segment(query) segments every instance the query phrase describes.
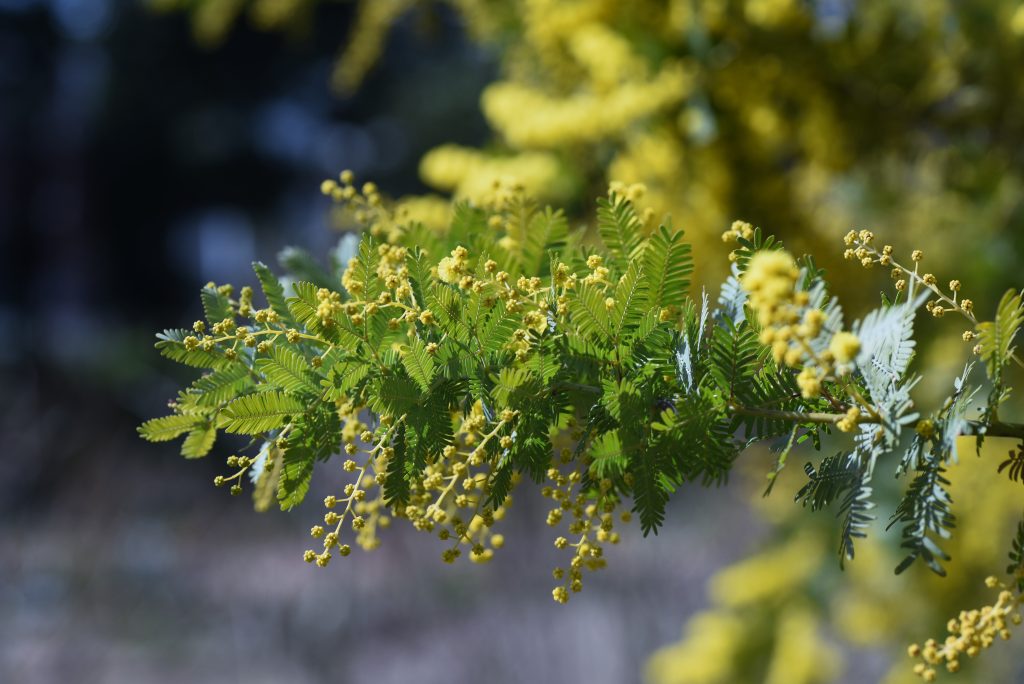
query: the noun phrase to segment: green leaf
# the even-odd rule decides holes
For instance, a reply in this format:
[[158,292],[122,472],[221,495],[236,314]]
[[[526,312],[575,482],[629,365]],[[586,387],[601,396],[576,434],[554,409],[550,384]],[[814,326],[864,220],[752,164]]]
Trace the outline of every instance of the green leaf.
[[951,511],[952,500],[948,492],[950,481],[944,477],[944,449],[940,448],[930,452],[919,462],[917,474],[891,518],[887,529],[898,523],[904,523],[901,547],[907,550],[908,554],[895,569],[896,574],[902,573],[918,558],[922,559],[934,573],[945,577],[945,571],[940,562],[951,559],[937,544],[937,539],[949,539],[955,524],[955,517]]
[[430,271],[430,265],[425,255],[420,248],[416,247],[407,251],[406,264],[411,289],[416,302],[421,306],[428,304],[427,295],[433,281]]
[[616,339],[620,338],[625,331],[635,328],[644,312],[647,299],[647,283],[643,276],[642,266],[635,260],[631,260],[625,274],[619,280],[614,291],[615,305],[611,313],[611,327],[613,335]]
[[1011,549],[1008,555],[1010,562],[1006,570],[1006,574],[1016,577],[1016,583],[1018,592],[1024,590],[1024,576],[1021,575],[1024,570],[1024,519],[1018,523],[1015,535],[1011,543]]
[[614,334],[605,301],[606,297],[600,289],[593,285],[580,284],[577,288],[576,296],[570,300],[570,309],[578,334],[596,345],[603,346],[609,346],[614,338]]
[[350,275],[363,286],[358,298],[368,301],[375,300],[382,290],[381,278],[377,275],[378,264],[381,258],[374,240],[372,236],[365,233],[359,245],[357,258]]
[[200,417],[189,415],[174,414],[149,420],[143,423],[137,430],[141,437],[151,442],[160,442],[172,440],[189,431],[202,421]]
[[508,312],[504,302],[499,300],[493,308],[486,322],[482,327],[479,333],[479,340],[483,353],[495,353],[501,350],[511,339],[514,332],[519,325],[520,317],[513,313]]
[[325,460],[340,450],[342,434],[342,423],[335,406],[321,402],[315,408],[295,418],[291,431],[287,437],[288,448],[301,448],[307,450],[315,460]]
[[250,387],[253,382],[248,368],[241,364],[236,364],[205,375],[194,382],[189,391],[200,395],[195,402],[200,406],[210,407],[219,405],[236,397]]
[[370,385],[370,394],[367,404],[370,409],[379,414],[399,415],[404,413],[417,403],[421,395],[419,387],[408,377],[398,374],[391,374],[382,377]]
[[323,331],[323,326],[317,312],[319,304],[317,293],[320,288],[312,282],[296,282],[291,286],[296,295],[287,299],[287,306],[290,313],[298,323],[316,335]]
[[305,250],[290,246],[281,250],[277,255],[278,262],[288,273],[292,274],[297,278],[311,283],[316,287],[322,287],[336,290],[339,284],[324,267]]
[[661,466],[658,462],[659,450],[638,448],[630,454],[629,470],[633,477],[633,487],[634,511],[639,515],[642,532],[645,536],[652,532],[656,533],[664,521],[665,509],[670,495],[663,482]]
[[546,208],[544,212],[534,214],[525,235],[525,242],[522,249],[522,272],[529,275],[541,275],[545,266],[549,263],[547,255],[550,250],[556,250],[564,247],[568,234],[568,225],[565,215],[561,210],[553,212],[551,208]]
[[671,231],[667,226],[661,226],[646,243],[643,262],[644,272],[649,299],[648,306],[662,308],[670,306],[682,306],[687,297],[693,265],[691,250],[691,246],[683,241],[683,230]]
[[233,318],[233,314],[231,308],[229,298],[212,287],[204,287],[201,292],[201,300],[207,320],[212,325],[219,323],[223,320]]
[[228,404],[224,411],[226,421],[224,427],[228,433],[259,434],[281,427],[293,415],[301,413],[304,409],[304,403],[299,399],[283,393],[270,391],[240,397]]
[[435,283],[427,291],[427,303],[441,329],[447,334],[462,342],[468,342],[470,335],[470,331],[464,319],[465,303],[461,295],[450,286],[440,283]]
[[496,384],[492,391],[495,401],[502,406],[508,404],[511,396],[518,388],[528,382],[532,376],[529,369],[521,367],[505,366],[500,369]]
[[708,372],[722,391],[728,396],[732,397],[750,385],[752,377],[755,372],[759,354],[763,349],[758,340],[757,336],[745,320],[736,326],[731,320],[724,320],[721,325],[715,327],[711,336]]
[[404,423],[398,427],[391,445],[393,452],[386,465],[385,478],[383,486],[384,501],[388,506],[405,505],[408,501],[410,493],[409,479],[413,464],[409,458],[406,442],[406,427]]
[[866,537],[868,528],[875,518],[868,512],[875,507],[871,500],[872,488],[866,484],[869,477],[867,471],[862,471],[856,485],[849,490],[840,505],[840,513],[842,520],[840,531],[840,566],[843,567],[845,560],[853,560],[855,556],[854,539]]
[[321,381],[321,385],[325,388],[325,400],[334,401],[346,396],[368,375],[371,366],[365,362],[354,360],[338,362],[330,370],[327,378]]
[[853,453],[840,453],[833,456],[826,456],[816,470],[811,463],[806,463],[804,469],[809,481],[797,492],[795,499],[814,511],[820,510],[839,499],[859,481],[860,466],[859,459]]
[[1013,290],[1008,290],[1003,296],[998,306],[995,321],[979,323],[977,327],[979,344],[981,348],[981,357],[984,362],[990,378],[997,382],[1001,381],[1004,366],[1009,360],[1014,351],[1013,341],[1024,322],[1024,310],[1021,295]]
[[433,360],[427,352],[426,347],[422,340],[417,337],[412,339],[411,343],[406,348],[402,358],[402,363],[409,375],[420,387],[423,392],[428,392],[435,373],[435,365]]
[[642,242],[641,230],[642,226],[631,202],[626,199],[613,195],[610,199],[600,198],[597,203],[598,232],[614,263],[621,271],[634,256]]
[[181,454],[187,458],[199,458],[207,455],[210,451],[215,443],[217,432],[215,424],[211,421],[200,425],[190,432],[188,436],[184,441],[181,450]]
[[314,456],[309,450],[298,447],[285,449],[282,455],[283,461],[278,487],[278,499],[281,510],[286,511],[301,503],[308,492],[315,462]]
[[628,465],[628,460],[623,452],[617,431],[613,430],[601,435],[594,439],[590,448],[591,463],[589,468],[590,474],[596,478],[616,478],[621,476],[625,471]]
[[[466,201],[460,201],[455,203],[451,222],[448,233],[448,239],[450,243],[455,244],[469,245],[473,239],[487,231],[487,214],[482,208],[474,206]],[[439,259],[440,255],[434,255]]]
[[269,307],[276,312],[286,326],[294,327],[296,324],[287,305],[284,288],[277,278],[265,264],[257,261],[252,264],[253,268],[260,283]]
[[319,393],[316,374],[311,371],[308,363],[304,357],[279,343],[271,349],[271,358],[263,358],[257,359],[255,364],[258,371],[264,375],[268,384],[293,394],[315,394]]

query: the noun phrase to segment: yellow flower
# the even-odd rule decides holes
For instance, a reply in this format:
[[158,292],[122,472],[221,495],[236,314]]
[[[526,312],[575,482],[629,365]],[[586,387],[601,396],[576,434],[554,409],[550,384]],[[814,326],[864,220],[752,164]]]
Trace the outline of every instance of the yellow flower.
[[449,283],[453,283],[457,282],[461,274],[462,267],[453,257],[445,257],[438,263],[438,277],[444,282]]
[[818,371],[810,367],[805,367],[797,377],[797,383],[801,391],[803,397],[809,399],[819,396],[821,388],[821,382]]
[[843,432],[854,432],[861,414],[859,407],[851,407],[847,412],[844,418],[837,421],[836,425],[839,430]]
[[853,361],[861,349],[861,344],[859,339],[854,334],[847,332],[839,332],[833,336],[829,346],[829,349],[836,361],[840,363],[849,363]]
[[742,280],[742,285],[750,294],[750,302],[757,312],[762,325],[770,325],[778,307],[790,301],[793,297],[796,281],[799,275],[799,270],[793,257],[787,252],[779,250],[763,250],[752,256]]

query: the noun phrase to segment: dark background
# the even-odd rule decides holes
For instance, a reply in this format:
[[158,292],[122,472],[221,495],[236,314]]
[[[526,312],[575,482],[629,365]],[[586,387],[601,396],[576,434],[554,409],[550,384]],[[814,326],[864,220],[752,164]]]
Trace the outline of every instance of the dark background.
[[196,48],[183,16],[155,16],[141,4],[123,0],[0,0],[0,580],[0,682],[508,682],[637,682],[647,653],[677,638],[684,620],[702,601],[704,581],[715,567],[740,556],[756,529],[722,512],[737,509],[742,492],[715,497],[697,493],[686,504],[690,525],[670,528],[653,544],[631,536],[568,611],[550,601],[550,568],[556,564],[539,502],[525,499],[509,518],[507,551],[491,567],[442,566],[432,540],[394,529],[375,554],[357,553],[321,572],[300,562],[307,530],[319,515],[315,487],[309,504],[288,514],[254,515],[244,499],[231,499],[211,485],[226,453],[185,464],[173,444],[147,445],[134,435],[138,423],[159,413],[187,373],[152,350],[154,331],[187,324],[199,316],[198,289],[209,280],[249,284],[251,260],[268,261],[288,243],[319,250],[334,242],[319,181],[349,167],[393,195],[422,191],[415,169],[422,152],[442,142],[482,144],[488,133],[476,106],[480,88],[494,75],[495,60],[466,44],[455,21],[442,12],[417,13],[397,25],[381,62],[355,97],[332,96],[328,84],[331,65],[352,18],[350,4],[322,6],[307,34],[297,37],[252,32],[243,22],[216,51]]

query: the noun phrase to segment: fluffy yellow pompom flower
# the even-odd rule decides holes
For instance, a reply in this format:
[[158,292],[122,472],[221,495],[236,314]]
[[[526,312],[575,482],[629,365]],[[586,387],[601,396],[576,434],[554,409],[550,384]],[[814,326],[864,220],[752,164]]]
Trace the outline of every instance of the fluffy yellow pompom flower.
[[457,281],[461,274],[461,268],[452,257],[445,257],[438,263],[438,277],[443,281],[447,283],[453,283]]
[[861,348],[861,343],[857,336],[848,332],[839,332],[833,336],[829,346],[829,350],[832,354],[836,361],[843,364],[852,362],[859,352]]
[[774,321],[774,315],[780,306],[789,302],[793,297],[796,281],[799,275],[799,270],[793,257],[787,252],[779,250],[768,250],[759,252],[752,257],[742,280],[742,285],[750,294],[750,302],[757,312],[761,325],[771,325]]
[[806,367],[797,375],[797,383],[804,398],[814,398],[820,395],[821,387],[821,379],[818,371],[811,367]]

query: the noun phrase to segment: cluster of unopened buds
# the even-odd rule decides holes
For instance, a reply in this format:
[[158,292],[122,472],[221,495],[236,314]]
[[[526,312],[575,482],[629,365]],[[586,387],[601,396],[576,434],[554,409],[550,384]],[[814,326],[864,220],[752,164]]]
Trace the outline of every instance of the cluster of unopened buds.
[[[457,434],[461,447],[450,443],[434,462],[427,465],[423,473],[411,486],[407,502],[403,504],[385,503],[383,490],[389,461],[395,454],[390,443],[405,417],[382,416],[381,425],[385,428],[379,436],[368,430],[359,435],[359,440],[369,445],[361,465],[351,458],[344,461],[342,469],[353,476],[340,495],[329,495],[324,500],[325,513],[323,523],[315,525],[310,530],[311,537],[323,541],[323,551],[306,550],[303,557],[308,562],[326,568],[334,552],[347,557],[351,552],[351,546],[342,540],[343,526],[347,523],[356,535],[355,542],[365,550],[374,550],[380,543],[375,531],[391,526],[392,518],[405,518],[418,530],[430,533],[450,545],[442,552],[442,559],[450,564],[463,555],[461,546],[469,546],[469,559],[476,563],[487,563],[504,544],[504,536],[493,532],[493,526],[503,518],[513,499],[509,495],[497,507],[484,505],[490,492],[485,450],[489,442],[496,441],[504,448],[511,447],[511,437],[503,434],[518,417],[517,411],[504,409],[495,423],[489,425],[478,405],[464,420]],[[359,456],[360,449],[353,440],[345,445],[345,453],[350,456]]]
[[[608,192],[609,196],[620,200],[627,200],[637,207],[639,203],[647,193],[647,186],[642,183],[637,183],[627,184],[621,181],[614,180],[609,183]],[[638,213],[643,226],[651,226],[655,217],[655,211],[652,207],[647,207]]]
[[[599,480],[597,496],[592,496],[581,490],[580,486],[584,478],[581,470],[575,469],[565,473],[553,465],[546,474],[550,484],[542,489],[542,495],[553,500],[557,505],[548,512],[546,523],[551,527],[556,527],[563,523],[566,515],[571,516],[568,526],[568,532],[576,541],[560,535],[553,543],[558,550],[573,549],[573,556],[567,568],[557,566],[553,571],[553,578],[560,583],[552,590],[552,598],[559,603],[567,603],[571,594],[582,590],[584,570],[595,571],[605,567],[604,544],[619,544],[620,534],[614,530],[615,514],[619,501],[612,493],[613,483],[608,479]],[[560,453],[560,463],[569,463],[572,459],[571,449],[563,448]],[[623,511],[618,515],[622,523],[629,523],[632,515],[627,511]]]
[[[844,241],[847,247],[843,255],[848,259],[857,260],[867,269],[877,264],[891,269],[891,275],[898,293],[906,293],[910,283],[928,289],[936,295],[935,299],[928,300],[925,305],[926,310],[935,318],[940,318],[949,313],[959,313],[974,325],[978,322],[974,315],[974,301],[961,295],[962,284],[960,280],[955,279],[948,281],[948,290],[944,292],[933,273],[920,273],[920,266],[924,258],[922,250],[913,250],[910,257],[913,268],[900,264],[894,257],[894,248],[890,245],[885,245],[878,249],[874,243],[874,235],[870,230],[851,231],[844,236]],[[974,330],[968,330],[963,335],[964,342],[972,342],[976,337]]]
[[937,668],[944,665],[949,672],[957,672],[961,666],[961,660],[964,655],[972,658],[991,646],[997,639],[1008,640],[1011,636],[1010,625],[1020,625],[1022,620],[1020,608],[1024,598],[993,576],[986,579],[988,588],[1000,590],[995,604],[980,608],[962,611],[957,618],[949,620],[947,627],[949,634],[942,644],[931,638],[922,645],[914,644],[908,648],[908,655],[921,661],[914,665],[914,672],[927,682],[935,681],[937,674]]
[[393,217],[376,184],[372,182],[365,182],[360,189],[355,186],[355,177],[352,171],[346,170],[340,173],[338,180],[328,179],[323,181],[320,188],[322,193],[330,198],[336,203],[349,209],[358,224],[368,226],[375,235],[390,228]]
[[241,479],[253,464],[253,459],[247,456],[240,456],[232,455],[227,458],[226,464],[230,468],[235,468],[237,472],[227,477],[219,475],[214,478],[214,486],[221,487],[231,483],[230,492],[234,497],[242,493]]

